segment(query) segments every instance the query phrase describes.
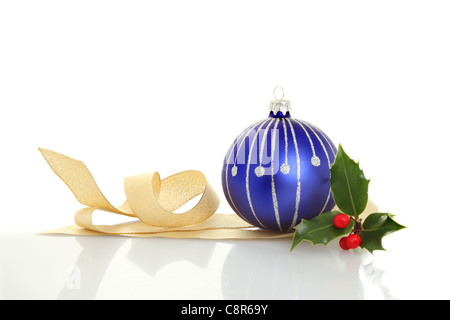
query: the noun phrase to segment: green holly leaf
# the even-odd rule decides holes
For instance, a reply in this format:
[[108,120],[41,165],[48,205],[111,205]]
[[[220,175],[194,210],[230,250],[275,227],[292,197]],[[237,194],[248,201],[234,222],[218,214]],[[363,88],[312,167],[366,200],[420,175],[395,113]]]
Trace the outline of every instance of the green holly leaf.
[[339,145],[338,152],[336,156],[335,161],[330,170],[331,174],[330,184],[333,197],[338,208],[347,214],[356,218],[365,210],[368,200],[368,185],[370,181],[366,179],[362,170],[360,169],[359,164],[352,160],[344,151],[341,145]]
[[327,245],[331,241],[336,238],[340,236],[348,234],[353,228],[354,222],[350,220],[350,224],[345,228],[338,228],[334,226],[333,222],[333,218],[341,212],[336,211],[332,211],[317,216],[310,220],[303,219],[295,228],[295,232],[291,248],[291,251],[301,242],[305,240],[312,242],[314,244],[323,243],[321,244]]
[[387,235],[394,232],[405,228],[405,226],[399,224],[393,220],[393,215],[386,213],[372,213],[364,220],[363,227],[364,231],[360,234],[361,240],[361,248],[366,248],[369,252],[373,253],[374,250],[385,250],[382,245],[382,238]]

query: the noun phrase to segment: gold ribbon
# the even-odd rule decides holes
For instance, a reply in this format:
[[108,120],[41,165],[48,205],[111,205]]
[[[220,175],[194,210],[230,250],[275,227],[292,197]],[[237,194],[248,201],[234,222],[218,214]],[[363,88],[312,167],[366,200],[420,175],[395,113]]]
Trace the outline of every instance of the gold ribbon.
[[[82,162],[50,150],[39,148],[40,152],[56,175],[62,179],[80,203],[86,206],[75,213],[75,225],[45,232],[43,233],[82,235],[122,235],[140,237],[195,238],[210,239],[255,239],[292,237],[292,233],[282,233],[256,228],[234,214],[227,214],[215,213],[219,205],[219,197],[201,171],[186,171],[178,173],[161,180],[157,172],[125,177],[124,186],[126,201],[116,208],[109,202],[100,190],[90,172]],[[93,224],[92,217],[96,209],[130,217],[137,218],[136,221],[109,225]],[[191,209],[183,213],[173,213],[179,208],[190,200],[201,194],[199,202]],[[369,201],[367,213],[375,212],[377,208]]]
[[[90,172],[82,162],[50,150],[39,148],[41,153],[55,174],[63,180],[80,203],[86,206],[75,213],[75,225],[45,232],[46,233],[58,233],[82,235],[123,235],[147,237],[155,236],[177,238],[197,238],[220,239],[275,237],[284,237],[290,235],[261,230],[255,228],[234,214],[225,214],[215,213],[219,205],[219,197],[201,171],[186,171],[178,173],[161,180],[157,172],[126,177],[124,183],[126,201],[116,209],[106,198],[100,190]],[[97,225],[93,223],[92,216],[96,210],[100,210],[136,218],[136,221],[110,225]],[[172,213],[188,201],[201,194],[199,202],[191,209],[184,213]]]

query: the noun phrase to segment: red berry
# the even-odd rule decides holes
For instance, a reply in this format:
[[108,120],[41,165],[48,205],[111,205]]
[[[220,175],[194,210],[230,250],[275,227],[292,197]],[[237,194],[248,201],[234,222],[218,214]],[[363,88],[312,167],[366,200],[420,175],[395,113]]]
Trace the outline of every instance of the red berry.
[[339,243],[340,247],[344,250],[349,250],[349,247],[348,247],[346,242],[347,238],[348,237],[344,237],[340,239]]
[[359,235],[355,234],[352,234],[347,237],[346,243],[348,247],[348,248],[353,249],[358,247],[361,243],[361,239]]
[[334,217],[333,222],[334,226],[335,226],[338,228],[345,228],[349,225],[350,221],[350,217],[345,214],[338,214]]

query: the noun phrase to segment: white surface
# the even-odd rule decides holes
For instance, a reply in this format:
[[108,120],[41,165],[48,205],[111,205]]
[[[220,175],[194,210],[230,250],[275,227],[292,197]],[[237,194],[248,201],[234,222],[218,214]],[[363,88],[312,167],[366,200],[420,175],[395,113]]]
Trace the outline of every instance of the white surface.
[[[306,298],[310,297],[339,298],[341,290],[353,298],[449,298],[448,212],[448,117],[450,78],[450,5],[449,1],[226,1],[133,1],[4,1],[0,3],[0,195],[2,202],[0,213],[2,298],[113,297],[258,297],[261,293],[273,297]],[[34,232],[72,224],[74,213],[80,206],[63,183],[52,173],[36,149],[41,146],[84,161],[107,198],[115,204],[123,202],[123,177],[156,170],[164,177],[188,169],[202,170],[217,191],[221,194],[220,172],[224,154],[236,135],[250,124],[265,117],[274,86],[281,85],[292,102],[293,116],[309,121],[325,131],[336,144],[341,143],[351,157],[359,159],[367,177],[372,177],[368,194],[381,210],[393,212],[408,229],[386,237],[385,246],[390,252],[376,252],[374,258],[366,253],[344,253],[334,247],[303,246],[287,256],[289,241],[237,242],[191,241],[179,242],[186,250],[179,250],[176,240],[52,237],[32,236]],[[80,264],[82,286],[78,291],[64,290],[69,271],[86,252],[93,259]],[[241,257],[265,259],[254,268],[264,290],[259,291],[254,279],[238,270]],[[249,283],[245,290],[236,289],[239,274]],[[223,194],[219,212],[231,212]]]
[[319,246],[313,247],[304,242],[289,255],[290,239],[274,240],[220,241],[165,239],[134,239],[108,236],[102,237],[42,236],[18,234],[1,236],[2,272],[2,299],[408,299],[449,298],[447,287],[442,283],[448,283],[449,278],[445,273],[449,266],[432,264],[432,272],[427,272],[431,264],[424,269],[423,259],[438,260],[434,255],[426,253],[412,260],[411,252],[400,247],[393,251],[394,244],[389,243],[391,251],[378,253],[375,258],[366,251],[343,252],[335,241],[327,247]]

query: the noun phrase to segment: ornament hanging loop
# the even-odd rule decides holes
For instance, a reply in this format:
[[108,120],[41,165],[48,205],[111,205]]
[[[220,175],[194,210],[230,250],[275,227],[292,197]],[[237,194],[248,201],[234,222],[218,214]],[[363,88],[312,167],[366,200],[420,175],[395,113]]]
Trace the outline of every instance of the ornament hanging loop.
[[[273,91],[273,95],[275,99],[279,101],[283,100],[285,93],[284,94],[284,89],[280,86],[276,86]],[[276,93],[276,92],[278,88],[281,89],[282,94],[281,98],[277,98]]]

